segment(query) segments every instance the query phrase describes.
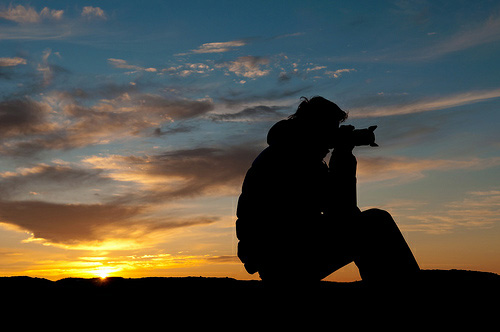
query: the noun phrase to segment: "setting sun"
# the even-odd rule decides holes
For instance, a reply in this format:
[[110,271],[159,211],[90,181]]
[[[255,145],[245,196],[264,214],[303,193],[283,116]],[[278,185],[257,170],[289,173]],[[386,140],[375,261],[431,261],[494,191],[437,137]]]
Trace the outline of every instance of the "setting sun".
[[94,274],[102,279],[105,279],[111,274],[118,271],[120,269],[109,267],[100,267],[90,273]]

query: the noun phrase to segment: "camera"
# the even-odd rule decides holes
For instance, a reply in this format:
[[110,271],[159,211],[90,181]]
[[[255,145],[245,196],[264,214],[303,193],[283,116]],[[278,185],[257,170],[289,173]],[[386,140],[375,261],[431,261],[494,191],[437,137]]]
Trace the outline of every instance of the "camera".
[[339,129],[339,140],[343,142],[343,144],[349,144],[353,146],[361,146],[368,145],[372,147],[376,147],[379,145],[375,141],[375,137],[374,130],[378,127],[375,125],[367,128],[361,129],[356,129],[352,126],[346,126],[342,125]]

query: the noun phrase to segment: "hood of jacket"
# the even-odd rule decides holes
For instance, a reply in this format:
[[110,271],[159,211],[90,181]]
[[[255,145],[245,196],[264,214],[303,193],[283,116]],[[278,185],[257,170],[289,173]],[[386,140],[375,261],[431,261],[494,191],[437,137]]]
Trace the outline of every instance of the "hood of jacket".
[[323,147],[316,141],[314,141],[314,134],[308,132],[301,123],[293,119],[285,119],[287,120],[282,120],[273,125],[269,131],[267,137],[267,142],[271,148],[276,148],[283,151],[294,151],[294,154],[298,154],[304,156],[308,156],[323,159],[329,151],[328,148]]
[[271,146],[275,146],[284,148],[289,147],[296,146],[301,143],[300,140],[300,131],[299,126],[297,122],[293,120],[288,119],[286,120],[282,120],[273,125],[269,131],[267,137],[267,143]]

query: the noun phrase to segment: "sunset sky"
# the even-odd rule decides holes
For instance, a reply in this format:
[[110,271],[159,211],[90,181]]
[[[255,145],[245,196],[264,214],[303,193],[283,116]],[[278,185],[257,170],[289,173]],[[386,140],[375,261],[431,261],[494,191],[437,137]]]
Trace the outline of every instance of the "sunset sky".
[[[361,209],[376,207],[391,211],[423,269],[468,269],[500,273],[500,3],[496,1],[396,1],[119,1],[0,1],[0,276],[24,275],[48,278],[112,276],[135,277],[158,276],[212,276],[251,279],[236,256],[235,213],[244,173],[266,144],[266,133],[274,123],[294,113],[301,96],[323,95],[350,113],[347,123],[360,127],[377,124],[377,148],[355,148],[358,159],[358,201]],[[353,263],[327,278],[342,281],[361,279]]]

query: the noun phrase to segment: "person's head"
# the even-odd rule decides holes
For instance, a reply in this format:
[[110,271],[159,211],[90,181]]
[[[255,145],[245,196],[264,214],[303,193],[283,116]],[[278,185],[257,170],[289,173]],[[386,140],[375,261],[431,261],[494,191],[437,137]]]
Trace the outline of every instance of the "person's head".
[[303,130],[307,131],[307,134],[310,138],[318,143],[327,145],[329,149],[332,148],[334,138],[340,123],[345,121],[349,115],[342,110],[334,103],[320,96],[316,96],[309,99],[305,97],[301,97],[301,101],[295,113],[288,118],[302,124]]
[[316,96],[309,99],[305,97],[300,97],[301,101],[295,113],[288,118],[291,119],[295,119],[302,122],[319,123],[325,123],[323,122],[331,123],[335,122],[339,123],[343,122],[348,118],[348,114],[342,110],[334,103],[320,96]]

